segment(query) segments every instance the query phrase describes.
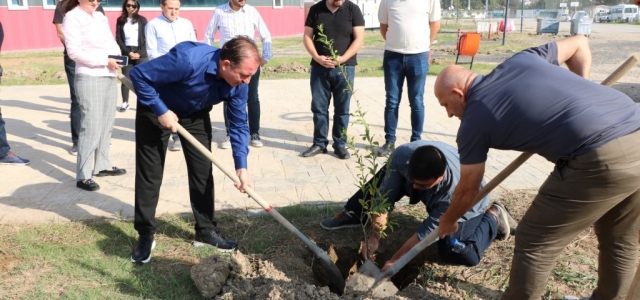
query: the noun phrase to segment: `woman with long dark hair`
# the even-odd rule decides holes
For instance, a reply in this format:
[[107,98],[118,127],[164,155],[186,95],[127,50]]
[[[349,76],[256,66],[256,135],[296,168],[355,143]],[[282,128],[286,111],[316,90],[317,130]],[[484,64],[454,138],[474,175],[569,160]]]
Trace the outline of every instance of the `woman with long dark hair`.
[[116,76],[120,61],[109,57],[109,55],[120,55],[120,50],[111,33],[107,17],[96,10],[102,0],[66,0],[64,4],[65,15],[62,24],[62,29],[65,39],[65,44],[69,57],[76,62],[75,73],[75,88],[81,113],[76,175],[76,187],[93,192],[101,187],[92,179],[94,175],[98,177],[124,175],[126,171],[111,165],[109,158],[110,141],[114,124],[115,116],[114,108],[117,104],[117,95]]
[[[122,7],[122,15],[117,19],[116,26],[116,41],[121,50],[123,56],[129,56],[129,64],[122,69],[123,76],[129,77],[129,71],[135,66],[144,62],[148,61],[146,48],[145,27],[147,23],[147,19],[139,15],[140,3],[136,0],[124,0]],[[129,100],[129,89],[123,84],[121,88],[123,104],[118,111],[123,112],[129,108],[128,98]]]

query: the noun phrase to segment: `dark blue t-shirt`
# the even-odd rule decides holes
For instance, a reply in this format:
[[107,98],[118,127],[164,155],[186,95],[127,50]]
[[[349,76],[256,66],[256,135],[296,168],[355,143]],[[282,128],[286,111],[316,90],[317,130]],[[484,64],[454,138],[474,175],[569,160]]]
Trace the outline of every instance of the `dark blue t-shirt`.
[[558,51],[556,42],[545,45],[524,50],[507,60],[486,76],[479,76],[475,79],[466,96],[466,104],[457,138],[461,164],[475,164],[485,162],[489,148],[501,149],[537,153],[553,163],[562,157],[581,155],[614,139],[640,129],[640,108],[626,95],[616,90],[587,80],[558,65]]

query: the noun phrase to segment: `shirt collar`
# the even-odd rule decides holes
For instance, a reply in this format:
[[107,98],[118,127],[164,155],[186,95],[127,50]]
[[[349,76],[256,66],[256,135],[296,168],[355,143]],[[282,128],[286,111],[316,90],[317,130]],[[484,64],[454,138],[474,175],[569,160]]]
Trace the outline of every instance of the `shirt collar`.
[[[220,9],[221,9],[227,12],[231,12],[235,13],[240,12],[245,12],[245,8],[244,6],[242,7],[237,11],[233,10],[231,7],[230,3],[229,2],[217,8]],[[245,5],[246,7],[246,4]]]
[[214,54],[212,58],[212,60],[206,70],[206,73],[208,73],[216,76],[217,78],[218,72],[218,68],[220,56],[220,50],[217,50]]
[[169,23],[174,23],[178,21],[179,19],[179,17],[174,21],[173,22],[169,21],[170,20],[166,18],[163,13],[161,13],[160,18],[166,22]]
[[468,100],[469,95],[470,95],[474,88],[476,88],[483,79],[484,77],[484,75],[482,75],[478,74],[474,79],[473,81],[467,90],[467,92],[465,96],[465,100]]

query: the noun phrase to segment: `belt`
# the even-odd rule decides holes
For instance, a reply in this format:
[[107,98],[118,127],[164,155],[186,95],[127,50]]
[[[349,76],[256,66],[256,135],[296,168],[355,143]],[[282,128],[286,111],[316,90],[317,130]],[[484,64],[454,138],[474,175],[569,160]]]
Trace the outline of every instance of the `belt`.
[[129,50],[131,52],[137,52],[139,49],[139,47],[135,46],[126,46],[125,48]]

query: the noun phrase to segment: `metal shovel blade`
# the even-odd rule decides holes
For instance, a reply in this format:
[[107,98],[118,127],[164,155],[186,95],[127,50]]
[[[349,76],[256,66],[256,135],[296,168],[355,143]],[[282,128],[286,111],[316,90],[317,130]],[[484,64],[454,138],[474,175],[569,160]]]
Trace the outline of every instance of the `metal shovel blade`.
[[383,298],[393,296],[398,292],[398,288],[390,281],[386,280],[380,281],[376,284],[376,280],[384,275],[375,264],[368,259],[357,271],[357,272],[350,276],[346,283],[346,291],[348,292],[352,291],[364,293],[370,292],[370,295],[375,298]]
[[345,282],[339,270],[335,264],[329,259],[323,259],[322,257],[318,257],[321,258],[316,262],[319,262],[320,266],[319,268],[314,268],[314,272],[318,275],[322,276],[326,281],[327,286],[329,287],[330,291],[339,295],[342,295],[345,289]]

